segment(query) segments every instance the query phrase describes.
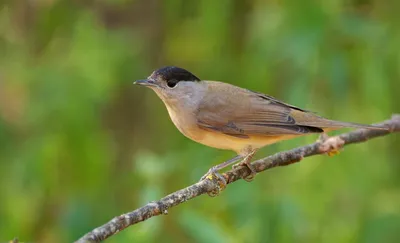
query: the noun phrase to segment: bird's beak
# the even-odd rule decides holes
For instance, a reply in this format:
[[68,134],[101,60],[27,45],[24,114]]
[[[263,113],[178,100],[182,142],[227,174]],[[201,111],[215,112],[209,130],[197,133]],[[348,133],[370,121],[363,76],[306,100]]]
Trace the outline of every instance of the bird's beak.
[[150,86],[157,86],[153,80],[149,79],[145,79],[143,80],[138,80],[133,83],[137,85]]

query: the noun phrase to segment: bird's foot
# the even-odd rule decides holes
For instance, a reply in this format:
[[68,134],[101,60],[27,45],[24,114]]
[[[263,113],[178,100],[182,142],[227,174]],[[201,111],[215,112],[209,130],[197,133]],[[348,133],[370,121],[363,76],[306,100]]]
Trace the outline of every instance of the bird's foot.
[[325,134],[322,134],[318,140],[318,141],[321,145],[320,144],[319,149],[321,153],[325,153],[329,156],[333,156],[340,153],[340,149],[342,148],[345,143],[345,141],[338,136],[330,137]]
[[241,178],[248,182],[252,182],[250,181],[254,180],[256,174],[257,174],[256,170],[253,165],[252,165],[250,160],[246,160],[246,159],[241,162],[232,166],[234,170],[235,169],[241,166],[243,166],[247,167],[250,171],[250,173],[248,176]]
[[245,166],[250,170],[250,174],[248,176],[241,178],[248,182],[252,181],[257,173],[255,168],[254,167],[251,163],[251,159],[252,159],[257,150],[251,150],[247,155],[240,163],[233,165],[233,167],[234,169],[240,166]]
[[227,183],[225,179],[218,171],[216,167],[213,167],[209,169],[209,170],[206,174],[201,177],[200,181],[207,180],[205,179],[213,181],[216,185],[216,188],[213,190],[207,193],[209,196],[214,197],[220,194],[226,187]]

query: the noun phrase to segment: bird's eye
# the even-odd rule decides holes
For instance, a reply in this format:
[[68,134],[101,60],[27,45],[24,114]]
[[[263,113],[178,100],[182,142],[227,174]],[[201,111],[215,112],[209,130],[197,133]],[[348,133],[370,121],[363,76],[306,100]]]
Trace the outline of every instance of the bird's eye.
[[174,79],[169,80],[167,81],[167,85],[169,88],[173,88],[177,85],[178,81]]

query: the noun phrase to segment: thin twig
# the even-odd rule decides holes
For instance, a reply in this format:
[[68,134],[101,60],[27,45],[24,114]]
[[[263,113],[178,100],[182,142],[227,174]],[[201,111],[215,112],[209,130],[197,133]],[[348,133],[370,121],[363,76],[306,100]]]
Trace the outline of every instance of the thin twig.
[[[80,238],[77,242],[99,242],[109,237],[130,226],[146,220],[154,216],[168,213],[168,209],[172,207],[204,194],[219,190],[219,183],[216,178],[204,180],[173,193],[157,201],[148,203],[144,206],[133,211],[116,217],[107,223],[97,228]],[[293,163],[298,162],[305,157],[326,153],[349,144],[364,142],[370,139],[381,136],[400,131],[400,115],[393,115],[392,118],[376,125],[388,128],[388,130],[373,130],[361,129],[329,138],[312,144],[276,154],[256,161],[252,163],[258,173],[274,167],[289,165]],[[250,171],[244,167],[239,167],[222,174],[226,180],[228,184],[240,179],[249,175]]]

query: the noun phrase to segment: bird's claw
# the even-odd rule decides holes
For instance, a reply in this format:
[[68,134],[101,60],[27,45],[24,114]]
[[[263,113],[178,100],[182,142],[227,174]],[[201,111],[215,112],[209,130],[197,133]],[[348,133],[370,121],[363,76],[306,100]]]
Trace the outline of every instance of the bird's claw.
[[245,166],[246,167],[250,170],[250,174],[248,176],[241,178],[244,180],[248,182],[250,182],[254,180],[255,176],[257,173],[253,165],[252,164],[245,161],[243,161],[239,163],[232,166],[233,169],[235,169],[241,166]]
[[212,167],[206,174],[201,177],[200,181],[207,180],[205,179],[210,180],[214,182],[217,185],[215,189],[207,193],[209,196],[214,197],[220,194],[220,192],[224,190],[226,187],[227,183],[224,177],[219,173],[218,172],[216,168]]

